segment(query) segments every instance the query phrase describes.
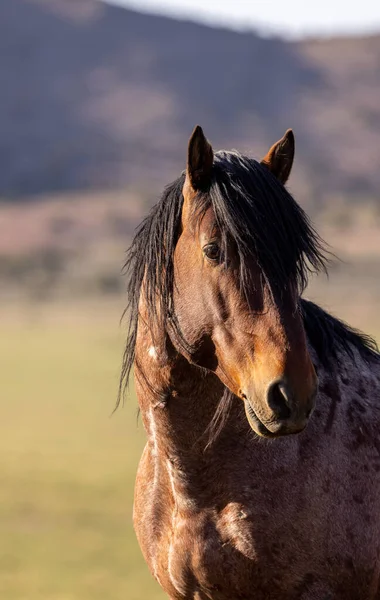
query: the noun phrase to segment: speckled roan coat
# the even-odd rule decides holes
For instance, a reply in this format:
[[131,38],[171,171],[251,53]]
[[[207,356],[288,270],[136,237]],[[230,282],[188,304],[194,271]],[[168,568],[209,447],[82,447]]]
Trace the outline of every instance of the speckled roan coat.
[[[205,433],[225,390],[225,384],[214,367],[205,368],[180,350],[168,326],[165,332],[154,323],[142,295],[135,344],[135,374],[137,395],[148,439],[138,470],[135,495],[134,522],[139,544],[153,575],[171,600],[380,600],[380,358],[351,336],[341,346],[338,339],[330,358],[322,355],[335,341],[325,339],[318,349],[308,335],[305,350],[318,375],[319,387],[314,410],[307,427],[297,435],[275,436],[273,440],[257,436],[246,414],[239,389],[231,384],[232,400],[220,431],[209,445]],[[292,384],[295,388],[303,378],[295,363]],[[271,421],[264,409],[255,411],[270,429]],[[275,310],[264,301],[272,324],[276,322]],[[207,346],[205,352],[221,352],[217,340],[214,347]],[[227,321],[234,309],[228,306],[223,314]],[[276,342],[276,326],[267,324]],[[184,212],[190,191],[184,191]],[[194,290],[191,302],[196,304],[198,291]],[[307,365],[303,360],[300,371]]]

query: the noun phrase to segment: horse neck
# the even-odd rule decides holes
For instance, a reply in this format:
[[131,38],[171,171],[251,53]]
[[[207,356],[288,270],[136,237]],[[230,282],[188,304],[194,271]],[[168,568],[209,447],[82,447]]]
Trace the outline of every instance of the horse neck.
[[223,433],[205,450],[210,440],[209,427],[225,391],[225,387],[215,375],[191,364],[186,358],[176,351],[167,334],[153,336],[148,326],[140,321],[138,331],[136,349],[135,375],[137,396],[144,424],[149,440],[161,453],[163,458],[172,460],[177,464],[190,466],[195,463],[215,460],[222,437],[238,438],[242,428],[247,429],[247,424],[242,407],[237,399],[233,399],[228,416],[223,426]]

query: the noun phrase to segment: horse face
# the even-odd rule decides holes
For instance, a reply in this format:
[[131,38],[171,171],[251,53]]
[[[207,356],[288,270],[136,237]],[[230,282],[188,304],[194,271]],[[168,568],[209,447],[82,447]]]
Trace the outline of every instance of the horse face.
[[196,130],[190,142],[188,171],[183,192],[182,228],[174,255],[174,307],[179,326],[188,347],[188,360],[215,373],[230,390],[244,401],[247,418],[253,430],[262,436],[271,437],[302,431],[314,407],[317,384],[316,375],[308,352],[302,319],[297,309],[298,293],[296,286],[289,285],[287,291],[277,295],[265,282],[260,268],[253,256],[248,262],[249,282],[242,293],[238,252],[233,240],[223,240],[211,205],[198,221],[194,217],[194,203],[205,184],[204,177],[210,176],[212,150],[201,130]]

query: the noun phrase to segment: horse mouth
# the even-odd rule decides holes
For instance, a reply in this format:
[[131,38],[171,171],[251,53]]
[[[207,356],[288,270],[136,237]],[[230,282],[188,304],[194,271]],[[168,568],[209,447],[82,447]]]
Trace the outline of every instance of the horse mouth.
[[272,439],[297,434],[303,431],[307,423],[307,419],[298,427],[293,427],[289,424],[281,421],[270,423],[271,430],[260,420],[248,399],[245,399],[244,401],[247,420],[253,431],[259,436]]
[[260,420],[256,414],[250,403],[248,399],[244,401],[245,406],[245,410],[248,422],[255,433],[262,437],[268,437],[273,438],[278,436],[269,430]]

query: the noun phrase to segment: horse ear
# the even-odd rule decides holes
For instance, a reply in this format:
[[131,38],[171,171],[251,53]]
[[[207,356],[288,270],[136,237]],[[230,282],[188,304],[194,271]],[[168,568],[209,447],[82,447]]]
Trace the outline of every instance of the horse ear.
[[282,138],[272,146],[266,156],[262,159],[261,164],[266,166],[284,185],[289,177],[293,164],[295,149],[295,138],[292,130],[288,129]]
[[188,154],[187,171],[192,188],[196,191],[204,189],[209,185],[214,157],[212,147],[206,138],[201,127],[197,124],[190,138],[188,148]]

